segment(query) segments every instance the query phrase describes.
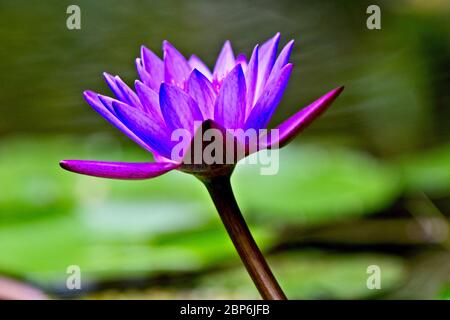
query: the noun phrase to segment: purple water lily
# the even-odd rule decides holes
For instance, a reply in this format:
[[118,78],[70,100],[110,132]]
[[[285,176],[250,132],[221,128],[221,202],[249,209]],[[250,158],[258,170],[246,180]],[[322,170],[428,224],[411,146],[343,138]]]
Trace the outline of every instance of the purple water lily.
[[[93,176],[118,179],[146,179],[155,177],[176,169],[194,174],[205,184],[234,245],[263,298],[268,299],[282,299],[286,298],[252,237],[239,209],[231,189],[230,178],[235,163],[206,165],[188,164],[186,149],[180,159],[174,159],[172,153],[175,144],[171,135],[177,129],[188,130],[194,142],[199,127],[214,128],[224,132],[230,129],[257,130],[266,128],[285,91],[293,66],[288,62],[293,46],[293,41],[288,42],[277,57],[280,34],[255,47],[249,60],[242,54],[235,56],[229,41],[225,42],[212,71],[194,54],[188,60],[167,41],[163,42],[163,60],[146,47],[141,47],[141,57],[135,60],[140,80],[135,81],[134,91],[118,77],[104,73],[105,80],[114,94],[114,98],[88,91],[84,92],[84,98],[97,112],[144,149],[153,154],[155,162],[141,163],[110,162],[78,160],[62,160],[59,165],[70,171]],[[266,148],[277,148],[285,145],[331,105],[344,88],[340,87],[327,93],[276,127],[278,133],[252,152]]]
[[[61,167],[77,173],[107,178],[124,179],[146,179],[158,176],[174,169],[190,171],[182,163],[173,161],[171,152],[175,142],[171,140],[171,131],[181,128],[191,131],[194,136],[194,121],[208,121],[220,128],[231,129],[241,128],[258,130],[266,128],[286,88],[293,66],[288,61],[294,42],[288,42],[277,57],[277,53],[280,35],[276,35],[260,46],[255,47],[249,61],[241,54],[235,57],[230,42],[225,42],[212,72],[197,56],[193,55],[188,60],[167,41],[163,43],[164,60],[145,47],[141,47],[141,57],[135,60],[140,80],[135,80],[135,92],[118,77],[104,73],[105,80],[114,94],[113,98],[90,91],[84,91],[84,98],[97,112],[139,145],[154,155],[155,163],[135,163],[71,160],[61,161]],[[276,141],[272,141],[265,147],[284,146],[328,107],[344,88],[337,88],[326,94],[278,126],[279,137]]]

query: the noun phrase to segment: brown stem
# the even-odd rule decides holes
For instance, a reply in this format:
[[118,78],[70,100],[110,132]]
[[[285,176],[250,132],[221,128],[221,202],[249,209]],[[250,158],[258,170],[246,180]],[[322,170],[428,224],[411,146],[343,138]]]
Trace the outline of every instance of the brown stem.
[[239,255],[254,283],[264,300],[285,300],[287,299],[269,267],[265,259],[253,238],[247,225],[241,213],[233,193],[229,176],[223,176],[210,179],[202,179],[207,188],[224,225]]

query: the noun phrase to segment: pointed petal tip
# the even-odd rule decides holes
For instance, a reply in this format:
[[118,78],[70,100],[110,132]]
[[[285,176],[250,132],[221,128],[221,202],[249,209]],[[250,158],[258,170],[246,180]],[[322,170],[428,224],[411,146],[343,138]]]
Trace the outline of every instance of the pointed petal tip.
[[194,68],[191,73],[198,77],[199,76],[204,75],[196,68]]
[[271,42],[275,44],[276,44],[277,47],[281,37],[281,33],[279,32],[277,32],[274,36],[267,41],[266,42],[266,43],[270,43]]
[[99,94],[93,91],[89,90],[85,90],[83,93],[83,97],[86,102],[92,107],[96,110],[100,107],[98,106],[103,104],[101,100],[99,102]]
[[205,79],[209,81],[208,77],[203,73],[196,68],[194,68],[191,72],[190,77],[189,75],[188,79],[192,76],[193,76],[199,79]]
[[288,63],[281,69],[285,69],[292,70],[294,66],[294,64],[293,63]]
[[167,40],[163,40],[162,51],[163,49],[163,57],[166,57],[167,55],[174,54],[181,54],[178,49]]
[[135,87],[148,87],[140,80],[136,79],[134,82]]
[[311,110],[317,109],[315,110],[323,110],[320,112],[322,112],[326,109],[331,106],[331,105],[336,99],[343,91],[345,87],[344,86],[340,86],[328,92],[315,101],[309,106],[304,109],[311,108]]
[[246,87],[245,78],[241,64],[237,63],[230,71],[225,78],[218,94],[214,107],[214,118],[226,128],[235,129],[243,127],[245,119],[246,91]]
[[243,69],[241,64],[236,64],[232,70],[232,71],[235,70],[236,70],[236,72],[244,74],[243,73]]
[[278,49],[279,41],[280,43],[281,34],[282,33],[278,32],[276,34],[265,42],[263,44],[264,47],[269,46],[269,47],[272,46],[272,49],[276,51]]
[[112,75],[107,72],[103,72],[102,74],[105,79],[111,79],[115,77],[115,76]]
[[136,92],[146,90],[148,88],[143,82],[139,80],[135,80],[134,82],[134,86],[136,90]]
[[61,160],[59,163],[60,167],[66,170],[70,170],[69,167],[70,160]]
[[107,84],[111,90],[112,91],[116,93],[115,91],[116,87],[116,77],[118,76],[114,76],[106,72],[103,72],[102,74]]
[[230,40],[226,40],[224,43],[223,47],[222,45],[221,54],[222,52],[227,53],[229,53],[233,55],[234,58],[234,55],[232,45]]
[[80,162],[80,161],[82,162],[85,160],[61,160],[59,163],[60,167],[68,171],[78,173],[77,169],[76,168],[76,164]]
[[[111,102],[112,106],[114,110],[120,114],[120,112],[124,106],[130,107],[129,106],[119,101],[115,100],[114,100],[112,101]],[[102,99],[102,96],[99,96],[100,99]]]
[[97,96],[97,93],[91,90],[86,90],[84,91],[83,92],[83,96],[85,99],[92,98],[95,96]]
[[283,66],[279,72],[281,73],[281,72],[285,73],[284,72],[288,73],[288,75],[290,75],[294,67],[294,64],[292,63],[287,63],[287,64]]
[[329,99],[335,99],[344,91],[345,87],[346,86],[342,85],[332,90],[323,96]]
[[75,171],[75,167],[74,169],[73,164],[80,160],[60,160],[59,163],[60,167],[68,171],[76,172]]
[[192,129],[192,125],[197,121],[203,121],[203,115],[199,108],[197,102],[188,94],[176,85],[168,84],[162,84],[159,95],[160,106],[163,117],[169,129],[177,129],[182,128],[191,131]]
[[239,63],[233,67],[229,73],[229,74],[234,73],[236,73],[239,80],[244,79],[244,83],[243,83],[245,86],[245,78],[243,69],[241,64]]
[[159,93],[160,98],[162,96],[160,95],[166,94],[166,86],[167,86],[166,82],[163,81],[163,83],[162,81],[160,86]]
[[296,136],[318,117],[329,108],[336,99],[342,92],[344,90],[344,86],[340,86],[330,91],[319,98],[286,120],[276,128],[280,130],[278,140],[269,143],[269,149],[276,141],[275,145],[279,148],[287,144]]
[[162,47],[164,52],[168,49],[174,49],[175,47],[167,40],[163,40]]
[[235,58],[231,43],[228,39],[222,47],[218,56],[213,70],[213,74],[215,78],[220,79],[224,78],[229,71],[230,70],[235,66]]

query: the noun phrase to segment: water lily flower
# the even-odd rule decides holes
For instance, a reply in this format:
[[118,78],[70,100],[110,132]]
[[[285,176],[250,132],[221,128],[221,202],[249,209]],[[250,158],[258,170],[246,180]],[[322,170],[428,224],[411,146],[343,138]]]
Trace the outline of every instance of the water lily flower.
[[[194,54],[188,60],[168,41],[163,42],[163,60],[146,47],[141,46],[141,56],[135,60],[139,79],[134,82],[134,91],[119,77],[104,73],[105,80],[115,97],[110,97],[90,91],[84,91],[84,98],[93,109],[132,140],[153,155],[155,162],[138,163],[73,160],[62,160],[59,165],[70,171],[97,177],[120,179],[150,179],[175,169],[194,174],[205,183],[234,244],[263,297],[270,299],[284,299],[283,294],[249,232],[233,196],[229,180],[235,164],[191,164],[186,161],[186,150],[180,159],[173,159],[172,152],[176,143],[172,138],[173,130],[184,129],[191,133],[194,141],[199,122],[203,128],[215,128],[224,132],[229,129],[258,130],[267,128],[286,88],[293,66],[289,61],[294,42],[288,42],[277,56],[280,37],[279,33],[254,49],[248,61],[244,54],[235,55],[230,42],[225,42],[212,71]],[[344,88],[340,87],[330,91],[277,126],[277,136],[258,148],[278,148],[284,146],[331,105]]]

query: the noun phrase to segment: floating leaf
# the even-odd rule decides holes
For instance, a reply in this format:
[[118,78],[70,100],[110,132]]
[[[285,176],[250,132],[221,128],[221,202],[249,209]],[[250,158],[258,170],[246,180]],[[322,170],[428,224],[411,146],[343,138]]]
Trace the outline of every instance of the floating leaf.
[[405,156],[398,160],[397,163],[403,174],[404,182],[407,188],[412,191],[423,191],[434,196],[446,196],[450,194],[450,145],[446,145],[438,148],[416,154]]
[[[345,254],[341,255],[318,252],[305,252],[301,253],[283,254],[268,258],[275,274],[289,299],[351,299],[369,297],[387,292],[402,280],[404,269],[404,262],[400,259],[392,256],[372,254]],[[222,272],[204,277],[202,284],[199,289],[203,288],[209,290],[214,291],[218,294],[235,296],[237,298],[250,298],[259,299],[258,294],[245,270],[236,268],[235,270]],[[369,265],[376,265],[380,267],[381,273],[381,290],[367,289],[367,279],[371,274],[366,273]]]
[[290,146],[279,152],[279,170],[276,175],[261,175],[261,165],[246,164],[237,168],[233,178],[233,184],[237,194],[238,201],[247,213],[251,213],[253,218],[268,220],[280,223],[296,222],[309,223],[328,222],[333,219],[372,213],[389,205],[399,193],[399,187],[398,178],[394,171],[368,156],[354,151],[339,149],[329,149],[313,146],[300,147]]

